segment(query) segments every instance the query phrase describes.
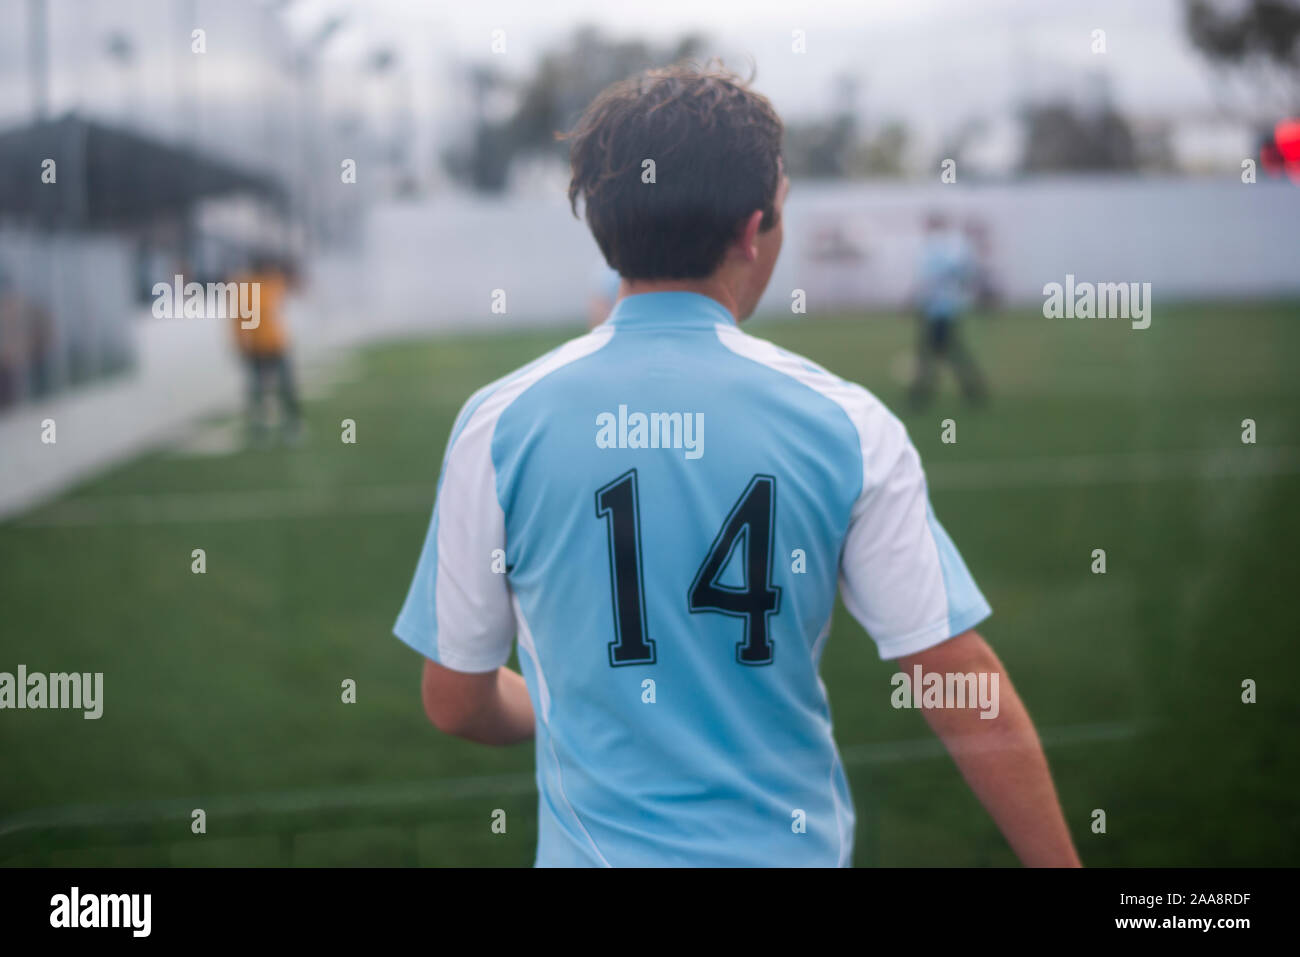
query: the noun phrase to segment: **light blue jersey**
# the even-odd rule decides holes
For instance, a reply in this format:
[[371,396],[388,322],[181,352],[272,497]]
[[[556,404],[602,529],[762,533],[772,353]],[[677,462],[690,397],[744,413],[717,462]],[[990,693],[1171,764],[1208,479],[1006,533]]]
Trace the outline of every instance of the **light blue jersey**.
[[922,244],[918,274],[918,301],[923,314],[929,321],[946,322],[955,320],[970,307],[973,297],[973,288],[978,272],[973,250],[963,236],[955,232],[945,232],[926,237]]
[[540,798],[538,866],[830,866],[851,864],[855,815],[818,670],[837,590],[887,659],[917,652],[973,627],[991,611],[929,505],[924,472],[902,424],[870,393],[789,352],[744,333],[721,303],[692,292],[659,292],[623,298],[607,322],[475,394],[463,408],[449,440],[430,529],[395,633],[423,655],[451,669],[484,673],[505,664],[516,640],[536,719],[536,764]]

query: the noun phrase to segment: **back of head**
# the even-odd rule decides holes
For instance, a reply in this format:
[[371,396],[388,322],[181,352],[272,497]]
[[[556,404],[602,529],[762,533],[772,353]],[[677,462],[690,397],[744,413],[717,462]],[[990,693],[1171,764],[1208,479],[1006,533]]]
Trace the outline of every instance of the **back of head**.
[[762,230],[768,230],[777,223],[776,197],[782,174],[780,161],[783,126],[770,102],[729,72],[679,65],[644,73],[606,88],[590,105],[570,134],[572,177],[568,195],[576,216],[579,198],[584,202],[586,219],[607,262],[624,278],[632,280],[700,280],[714,273],[751,212],[763,210]]

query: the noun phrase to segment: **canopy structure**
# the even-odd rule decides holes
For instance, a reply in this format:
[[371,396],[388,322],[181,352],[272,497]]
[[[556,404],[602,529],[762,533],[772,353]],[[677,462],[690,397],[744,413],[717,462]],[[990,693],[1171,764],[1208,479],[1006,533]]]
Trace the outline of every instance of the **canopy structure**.
[[[62,117],[0,132],[0,220],[19,220],[36,226],[88,229],[127,227],[182,214],[201,199],[230,194],[252,195],[284,209],[288,195],[277,179],[204,156],[193,148],[171,145],[149,136],[69,114]],[[55,160],[55,183],[42,181],[47,160]]]

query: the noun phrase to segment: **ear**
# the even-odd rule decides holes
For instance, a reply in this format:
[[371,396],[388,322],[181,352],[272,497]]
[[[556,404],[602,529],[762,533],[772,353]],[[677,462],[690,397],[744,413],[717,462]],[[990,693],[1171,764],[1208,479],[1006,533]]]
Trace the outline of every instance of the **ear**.
[[763,210],[754,210],[745,222],[736,241],[737,250],[744,260],[750,262],[757,261],[758,251],[757,241],[763,216]]

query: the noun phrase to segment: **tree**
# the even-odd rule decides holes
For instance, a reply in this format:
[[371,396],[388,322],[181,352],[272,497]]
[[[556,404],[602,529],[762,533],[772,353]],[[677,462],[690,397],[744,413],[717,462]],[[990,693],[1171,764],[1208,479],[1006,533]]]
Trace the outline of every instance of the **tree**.
[[[1221,91],[1234,110],[1261,124],[1270,124],[1281,116],[1300,114],[1300,0],[1245,0],[1231,9],[1210,0],[1185,0],[1185,23],[1191,41],[1209,62],[1220,70],[1224,83]],[[1244,96],[1230,88],[1234,80],[1247,88]]]
[[596,95],[609,84],[651,68],[669,65],[682,60],[698,58],[706,42],[701,36],[689,34],[666,46],[654,46],[641,40],[619,41],[609,39],[592,27],[579,27],[562,47],[544,54],[532,76],[516,86],[516,105],[507,118],[495,121],[488,119],[481,104],[487,94],[507,86],[503,77],[479,67],[469,74],[478,105],[471,144],[444,154],[444,165],[452,176],[483,192],[504,190],[512,162],[521,156],[541,154],[563,159],[567,154],[567,145],[556,140],[556,133],[569,129]]
[[825,121],[812,121],[788,125],[785,132],[784,152],[788,174],[795,178],[830,179],[843,178],[849,174],[856,142],[856,123],[852,117],[840,115]]
[[1137,153],[1133,135],[1126,120],[1109,104],[1089,115],[1064,102],[1047,102],[1026,107],[1022,116],[1026,128],[1025,149],[1020,166],[1026,172],[1063,171],[1111,171],[1136,169]]

